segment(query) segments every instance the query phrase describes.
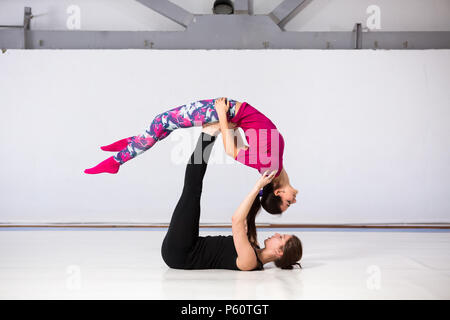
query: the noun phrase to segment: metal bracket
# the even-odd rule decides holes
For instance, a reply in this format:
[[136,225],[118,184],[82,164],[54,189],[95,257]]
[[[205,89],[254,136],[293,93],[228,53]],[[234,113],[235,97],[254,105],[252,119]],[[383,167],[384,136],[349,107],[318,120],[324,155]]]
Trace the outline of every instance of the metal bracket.
[[[22,29],[23,31],[23,43],[21,47],[23,49],[27,49],[27,31],[30,30],[30,24],[32,17],[33,19],[32,11],[31,7],[25,7],[24,10],[24,14],[23,25],[0,25],[0,28],[13,28]],[[6,52],[6,48],[2,48],[2,53]]]
[[356,23],[354,28],[353,31],[353,33],[354,31],[356,36],[355,39],[355,44],[354,49],[362,49],[362,24],[360,23]]

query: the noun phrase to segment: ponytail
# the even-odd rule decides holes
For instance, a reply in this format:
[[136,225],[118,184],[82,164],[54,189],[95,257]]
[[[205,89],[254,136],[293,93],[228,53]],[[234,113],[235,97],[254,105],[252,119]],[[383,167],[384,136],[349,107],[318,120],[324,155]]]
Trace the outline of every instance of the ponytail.
[[247,223],[247,236],[249,240],[249,241],[253,248],[260,248],[257,239],[257,234],[255,221],[256,217],[259,212],[261,208],[261,202],[260,197],[258,194],[253,202],[246,219]]
[[273,181],[265,186],[259,193],[256,197],[251,207],[247,216],[247,236],[252,247],[260,249],[257,239],[257,234],[255,220],[262,206],[268,213],[274,214],[281,214],[282,212],[280,206],[282,201],[280,197],[274,194],[274,188]]
[[273,181],[265,186],[264,186],[260,202],[261,203],[263,208],[269,213],[274,215],[283,213],[282,212],[281,207],[282,201],[281,197],[274,194],[275,186]]

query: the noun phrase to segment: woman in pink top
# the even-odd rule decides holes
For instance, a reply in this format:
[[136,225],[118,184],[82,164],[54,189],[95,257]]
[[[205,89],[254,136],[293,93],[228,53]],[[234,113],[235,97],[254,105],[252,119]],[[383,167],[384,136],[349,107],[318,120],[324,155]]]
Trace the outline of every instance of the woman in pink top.
[[249,146],[247,150],[238,149],[234,141],[234,136],[232,130],[228,130],[227,117],[227,113],[230,107],[230,102],[223,98],[215,100],[215,108],[217,112],[224,145],[226,152],[236,160],[248,166],[255,168],[262,174],[266,171],[277,171],[274,179],[262,189],[259,195],[256,199],[249,214],[250,219],[256,215],[262,205],[265,210],[272,214],[279,214],[286,210],[291,204],[296,203],[297,190],[291,186],[288,175],[283,165],[284,140],[274,124],[263,114],[246,102],[236,102],[236,109],[235,114],[229,121],[238,127],[242,128],[246,135]]
[[[256,198],[254,206],[257,212],[262,205],[267,212],[274,214],[278,214],[284,211],[292,204],[296,202],[296,195],[298,191],[291,186],[286,172],[283,167],[283,158],[284,142],[283,138],[271,121],[248,103],[224,98],[197,101],[171,109],[156,116],[145,133],[120,140],[100,148],[105,151],[118,151],[116,155],[110,157],[94,167],[83,171],[88,174],[109,173],[116,174],[121,165],[149,149],[158,141],[163,139],[176,129],[211,125],[221,132],[226,153],[245,165],[255,168],[262,174],[266,171],[277,170],[276,177],[260,191],[260,197]],[[240,150],[235,143],[234,131],[229,128],[240,127],[244,130],[250,147]]]

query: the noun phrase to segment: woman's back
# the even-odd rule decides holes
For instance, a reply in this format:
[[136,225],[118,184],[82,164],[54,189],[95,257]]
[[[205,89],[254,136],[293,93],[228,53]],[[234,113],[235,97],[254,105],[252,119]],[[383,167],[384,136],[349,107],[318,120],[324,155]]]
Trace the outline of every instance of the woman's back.
[[256,169],[262,174],[267,170],[277,170],[276,176],[279,176],[283,168],[284,138],[270,119],[245,101],[240,106],[238,111],[229,121],[242,128],[245,133],[249,147],[247,150],[240,150],[235,159],[245,165]]
[[186,267],[188,269],[224,269],[239,270],[236,265],[237,253],[235,249],[232,236],[199,236],[194,246],[188,256]]
[[[188,262],[186,266],[187,269],[221,269],[240,270],[236,265],[237,253],[234,245],[233,236],[224,236],[220,235],[218,236],[204,236],[206,237],[199,236],[196,243],[188,257]],[[262,264],[259,260],[257,270],[262,269]]]
[[230,122],[234,123],[245,131],[249,129],[276,129],[276,127],[271,120],[258,110],[246,102],[243,102],[239,107],[239,109],[230,120]]

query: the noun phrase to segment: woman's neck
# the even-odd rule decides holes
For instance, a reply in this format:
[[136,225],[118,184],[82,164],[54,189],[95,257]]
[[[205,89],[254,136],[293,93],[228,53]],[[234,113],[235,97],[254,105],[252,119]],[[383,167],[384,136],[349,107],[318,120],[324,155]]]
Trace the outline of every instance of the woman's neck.
[[267,263],[271,262],[275,260],[275,257],[268,252],[267,251],[264,247],[263,249],[256,249],[256,251],[258,258],[261,262],[263,265]]

